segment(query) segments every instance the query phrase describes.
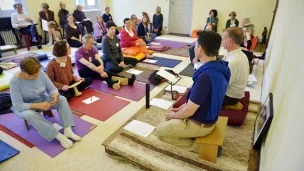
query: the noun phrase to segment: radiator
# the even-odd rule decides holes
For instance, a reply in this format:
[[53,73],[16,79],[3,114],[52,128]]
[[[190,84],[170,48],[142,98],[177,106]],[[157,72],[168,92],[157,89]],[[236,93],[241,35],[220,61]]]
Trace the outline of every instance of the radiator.
[[15,35],[12,30],[7,30],[9,31],[2,31],[0,32],[1,36],[3,39],[5,43],[5,45],[10,45],[17,44],[17,41]]

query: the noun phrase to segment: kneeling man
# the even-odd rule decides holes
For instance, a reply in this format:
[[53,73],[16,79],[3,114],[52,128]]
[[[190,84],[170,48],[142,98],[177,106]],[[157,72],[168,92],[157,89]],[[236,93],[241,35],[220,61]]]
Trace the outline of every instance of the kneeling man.
[[218,54],[221,44],[221,37],[217,32],[203,31],[198,33],[198,39],[195,48],[195,56],[204,64],[193,74],[193,85],[188,94],[186,103],[178,108],[174,108],[167,114],[166,121],[157,126],[154,134],[158,136],[163,140],[173,145],[175,145],[186,150],[197,152],[199,151],[199,146],[195,142],[195,137],[202,137],[208,135],[214,128],[215,124],[217,121],[219,112],[222,106],[222,103],[228,86],[230,77],[230,70],[228,66],[228,62],[221,60],[217,60],[216,55]]

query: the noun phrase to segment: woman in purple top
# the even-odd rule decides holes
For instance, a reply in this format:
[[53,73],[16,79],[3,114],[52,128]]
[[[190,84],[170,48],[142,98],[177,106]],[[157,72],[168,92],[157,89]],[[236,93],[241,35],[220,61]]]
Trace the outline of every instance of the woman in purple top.
[[82,5],[78,4],[80,5],[77,5],[77,7],[74,12],[73,15],[76,21],[81,22],[82,25],[86,27],[88,33],[92,33],[93,31],[93,26],[92,22],[88,19],[86,17],[83,11],[82,10]]
[[101,16],[99,14],[96,19],[97,19],[97,21],[94,26],[94,38],[96,42],[100,43],[102,42],[102,38],[107,34],[107,31],[105,25]]

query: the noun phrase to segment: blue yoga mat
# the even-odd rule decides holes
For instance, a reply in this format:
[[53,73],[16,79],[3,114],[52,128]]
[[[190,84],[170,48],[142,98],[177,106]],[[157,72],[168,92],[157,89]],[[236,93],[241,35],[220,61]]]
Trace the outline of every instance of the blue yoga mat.
[[0,163],[3,162],[8,159],[18,154],[21,151],[19,151],[7,144],[1,140],[0,141]]
[[181,60],[169,59],[170,58],[157,57],[148,58],[151,60],[155,60],[158,62],[154,63],[151,63],[143,61],[142,62],[151,64],[161,66],[172,68],[173,68],[181,62]]

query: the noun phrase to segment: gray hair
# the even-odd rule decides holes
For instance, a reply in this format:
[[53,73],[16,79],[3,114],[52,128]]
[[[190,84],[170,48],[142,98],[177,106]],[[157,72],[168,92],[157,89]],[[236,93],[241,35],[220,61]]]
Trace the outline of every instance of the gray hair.
[[251,24],[251,19],[249,18],[244,18],[243,20],[245,21],[244,26]]
[[130,19],[131,21],[134,16],[138,17],[134,14],[133,13],[130,17]]
[[59,4],[60,6],[60,8],[63,4],[67,4],[66,3],[62,1],[61,0]]
[[94,37],[90,34],[85,34],[82,39],[83,44],[84,43],[87,43],[89,39],[94,39]]
[[76,9],[76,11],[79,7],[83,7],[82,6],[81,4],[77,4]]
[[67,14],[66,16],[66,20],[68,20],[68,19],[71,15],[74,19],[74,16],[71,14]]
[[161,12],[161,7],[159,6],[157,6],[156,9],[159,9]]
[[111,7],[107,6],[106,5],[105,10],[110,9],[110,8]]
[[17,7],[17,5],[21,5],[22,7],[22,3],[20,2],[15,2],[13,5],[14,9],[18,8]]
[[42,3],[41,6],[42,8],[49,9],[49,5],[46,3]]

